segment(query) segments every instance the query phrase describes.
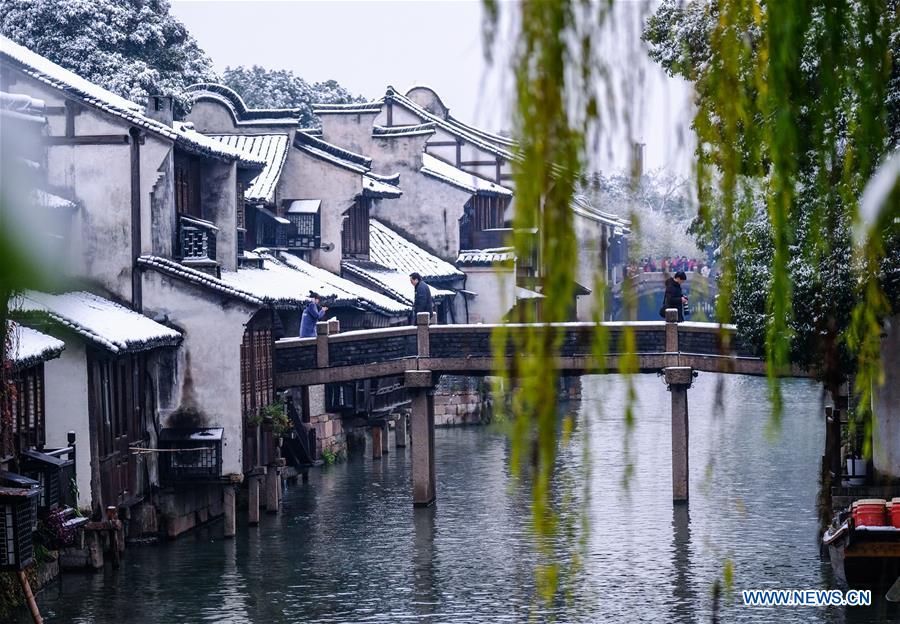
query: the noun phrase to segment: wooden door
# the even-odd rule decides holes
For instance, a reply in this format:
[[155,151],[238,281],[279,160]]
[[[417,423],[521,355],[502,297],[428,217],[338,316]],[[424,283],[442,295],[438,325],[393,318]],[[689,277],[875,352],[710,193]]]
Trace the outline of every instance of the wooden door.
[[144,360],[143,355],[129,355],[114,357],[103,352],[91,350],[88,357],[89,383],[90,387],[89,406],[92,433],[97,439],[96,449],[97,455],[91,463],[99,472],[99,488],[100,500],[93,502],[103,508],[124,503],[142,491],[136,458],[129,448],[143,442],[144,424],[140,400],[142,394],[140,390]]

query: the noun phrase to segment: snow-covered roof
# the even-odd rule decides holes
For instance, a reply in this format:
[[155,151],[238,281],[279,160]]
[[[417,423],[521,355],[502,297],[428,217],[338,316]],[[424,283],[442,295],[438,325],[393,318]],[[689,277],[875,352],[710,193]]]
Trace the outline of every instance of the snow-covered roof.
[[457,260],[457,266],[490,266],[500,263],[506,263],[514,261],[516,257],[513,249],[508,247],[500,248],[477,250],[461,250]]
[[190,144],[178,143],[182,147],[201,155],[217,157],[228,160],[237,160],[240,165],[247,168],[262,169],[268,164],[264,159],[241,148],[214,139],[198,132],[194,128],[193,123],[176,121],[173,125],[174,129]]
[[10,348],[8,356],[14,368],[19,369],[26,368],[57,357],[65,349],[65,343],[53,337],[17,323],[8,320],[7,329],[10,336]]
[[286,212],[289,214],[313,214],[319,212],[321,204],[321,199],[301,199],[299,200],[293,200],[289,205]]
[[37,54],[3,36],[0,36],[0,60],[45,84],[100,110],[123,119],[129,123],[174,141],[186,150],[213,157],[228,160],[240,160],[242,155],[235,154],[197,138],[195,134],[174,126],[170,126],[149,117],[143,113],[143,107],[97,85]]
[[372,159],[327,142],[306,132],[299,131],[295,134],[294,147],[315,157],[352,171],[359,173],[367,173],[371,167]]
[[374,125],[372,131],[373,138],[395,138],[430,135],[435,133],[436,124],[431,122],[413,125],[393,126],[388,127],[379,125]]
[[329,114],[355,114],[378,113],[383,105],[383,99],[374,101],[337,104],[315,104],[313,112],[318,115]]
[[[360,260],[343,260],[341,264],[343,272],[363,282],[369,287],[383,292],[407,305],[412,306],[415,294],[414,289],[410,281],[408,273],[385,267],[370,261]],[[455,296],[455,291],[437,288],[428,283],[433,298]]]
[[299,130],[295,135],[294,142],[294,147],[307,154],[348,170],[362,175],[361,184],[361,192],[364,196],[378,198],[395,198],[401,196],[402,192],[398,186],[399,180],[399,173],[389,176],[376,174],[370,171],[372,163],[372,159],[345,149]]
[[164,326],[128,308],[88,292],[71,292],[60,294],[51,294],[34,291],[28,291],[10,305],[14,313],[29,316],[33,314],[44,315],[67,328],[74,331],[94,343],[114,353],[136,352],[159,347],[178,345],[182,336],[175,330]]
[[441,160],[427,153],[422,153],[423,165],[420,171],[424,174],[443,181],[474,194],[502,196],[512,197],[513,192],[509,189],[467,172]]
[[363,188],[362,192],[364,196],[376,198],[396,198],[402,196],[402,191],[396,185],[382,181],[379,177],[371,174],[363,175]]
[[617,233],[626,234],[630,232],[630,221],[615,214],[606,212],[594,207],[588,198],[583,195],[576,195],[573,199],[572,204],[572,208],[575,213],[590,219],[603,223],[616,229]]
[[393,87],[389,86],[386,91],[385,100],[389,100],[401,106],[418,117],[424,122],[432,122],[445,131],[482,150],[508,161],[518,160],[520,157],[505,147],[515,148],[515,143],[507,138],[477,130],[450,117],[446,118],[442,116],[434,114],[405,96],[398,93]]
[[[318,282],[309,287],[305,294],[307,298],[310,290],[326,297],[333,295],[337,297],[336,302],[344,302],[384,313],[395,314],[407,314],[410,307],[380,293],[376,292],[303,261],[294,255],[286,253],[279,253],[277,260],[280,264],[304,275],[312,282]],[[267,256],[267,264],[276,262],[271,256]]]
[[34,205],[44,208],[62,211],[73,211],[77,209],[77,205],[71,201],[41,189],[35,189],[31,192]]
[[515,296],[517,300],[541,299],[545,297],[542,294],[525,288],[517,286],[515,289]]
[[168,259],[154,256],[142,256],[137,260],[140,266],[201,286],[255,305],[269,304],[278,307],[292,307],[305,304],[311,291],[317,292],[326,297],[335,296],[335,306],[351,306],[391,315],[405,314],[409,308],[394,300],[311,265],[290,254],[283,254],[276,258],[262,250],[255,250],[263,260],[263,269],[243,267],[235,271],[221,271],[221,279],[190,268]]
[[257,201],[274,202],[274,194],[287,156],[288,134],[262,134],[260,135],[207,135],[212,139],[220,141],[227,145],[241,150],[264,162],[265,166],[262,171],[245,190],[245,200],[250,201]]
[[408,275],[413,272],[418,272],[427,281],[432,280],[437,281],[461,278],[465,275],[451,264],[428,252],[399,234],[381,222],[370,218],[369,239],[369,257],[371,261],[389,269],[398,271],[405,276],[408,282]]
[[208,99],[216,101],[226,106],[230,110],[236,125],[282,125],[292,127],[296,125],[301,113],[300,108],[256,109],[249,109],[239,94],[227,86],[217,83],[198,83],[188,87],[185,91],[189,98],[193,101]]

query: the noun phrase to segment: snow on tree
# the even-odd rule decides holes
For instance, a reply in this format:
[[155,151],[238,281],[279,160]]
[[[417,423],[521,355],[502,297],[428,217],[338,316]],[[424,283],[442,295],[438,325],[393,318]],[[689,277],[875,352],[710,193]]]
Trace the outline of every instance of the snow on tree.
[[[861,268],[854,265],[851,231],[853,215],[863,186],[847,172],[868,170],[859,161],[875,162],[900,146],[900,32],[894,28],[887,41],[894,62],[886,82],[883,119],[887,133],[882,152],[853,153],[858,136],[858,113],[861,105],[855,89],[843,87],[845,77],[822,76],[821,67],[827,54],[835,54],[825,20],[831,18],[820,5],[810,9],[799,66],[803,84],[796,91],[808,100],[795,102],[796,168],[791,190],[789,258],[787,269],[792,297],[792,316],[788,320],[791,360],[833,378],[852,374],[855,365],[846,344]],[[646,22],[643,34],[650,56],[669,73],[692,81],[699,90],[697,98],[712,104],[706,122],[715,126],[727,117],[719,108],[726,105],[705,78],[722,60],[715,53],[710,39],[724,5],[714,0],[663,0]],[[692,229],[702,244],[730,245],[736,256],[735,289],[731,302],[731,314],[744,338],[763,351],[768,320],[767,293],[773,282],[774,231],[766,216],[763,199],[755,198],[737,225],[738,238],[721,240],[723,224],[715,222]],[[744,181],[740,186],[764,197],[772,191],[768,188],[773,156],[759,149],[765,142],[758,135],[763,119],[742,126],[737,147],[742,159],[736,171]],[[900,310],[900,223],[895,219],[882,233],[885,250],[878,279],[894,311]],[[849,17],[840,23],[844,30],[842,54],[855,58],[860,25]],[[740,36],[752,56],[766,49],[761,25],[749,26]],[[715,163],[715,147],[701,143],[697,154]],[[703,202],[722,201],[712,193],[702,198]],[[877,106],[869,123],[879,124]],[[887,3],[896,12],[898,3],[893,0]],[[721,212],[712,208],[709,212],[714,218]],[[840,113],[823,115],[827,108]],[[827,97],[829,106],[819,105]],[[843,67],[843,56],[836,65]]]
[[311,84],[289,70],[270,70],[257,65],[249,66],[226,67],[222,77],[223,82],[238,93],[250,108],[299,108],[301,112],[300,121],[301,125],[311,127],[319,123],[313,112],[315,104],[361,102],[364,98],[352,94],[334,80],[330,80]]
[[684,178],[660,171],[651,171],[641,176],[633,186],[630,175],[617,174],[606,177],[599,173],[591,174],[581,185],[581,193],[589,198],[593,206],[601,210],[616,214],[630,214],[634,222],[630,247],[632,258],[639,259],[647,257],[660,258],[682,256],[689,258],[705,259],[706,255],[688,231],[697,213],[696,205],[690,197],[688,183]]

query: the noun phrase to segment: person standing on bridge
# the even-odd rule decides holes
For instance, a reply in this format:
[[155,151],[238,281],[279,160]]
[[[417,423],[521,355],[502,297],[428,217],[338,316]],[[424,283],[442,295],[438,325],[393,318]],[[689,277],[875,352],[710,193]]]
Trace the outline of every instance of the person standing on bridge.
[[414,299],[411,323],[415,326],[417,318],[417,314],[421,312],[426,312],[430,315],[434,310],[434,305],[429,286],[424,281],[418,272],[414,272],[410,274],[410,281],[414,288]]
[[665,310],[669,308],[674,308],[678,310],[678,322],[684,322],[684,306],[688,300],[684,295],[681,286],[686,280],[686,274],[682,271],[677,271],[674,276],[667,279],[665,283],[666,288],[664,296],[663,305],[660,314],[664,319],[665,315]]
[[322,319],[329,308],[324,306],[319,310],[320,296],[318,293],[312,292],[310,294],[311,299],[303,313],[301,319],[299,336],[303,338],[316,336],[316,323]]

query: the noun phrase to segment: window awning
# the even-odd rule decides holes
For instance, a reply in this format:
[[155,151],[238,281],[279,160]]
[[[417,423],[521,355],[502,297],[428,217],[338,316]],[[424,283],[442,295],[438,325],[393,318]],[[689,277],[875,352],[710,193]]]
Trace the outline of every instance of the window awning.
[[319,212],[321,200],[317,199],[304,199],[300,200],[291,200],[286,211],[287,214],[313,214]]

